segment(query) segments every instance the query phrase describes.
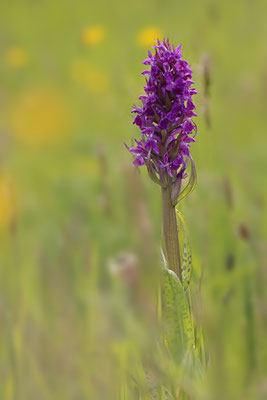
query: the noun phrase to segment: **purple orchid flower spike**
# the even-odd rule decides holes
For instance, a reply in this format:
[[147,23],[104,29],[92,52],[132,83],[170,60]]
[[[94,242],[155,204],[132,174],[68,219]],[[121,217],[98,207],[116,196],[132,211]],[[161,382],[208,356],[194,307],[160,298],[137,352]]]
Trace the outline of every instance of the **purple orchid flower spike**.
[[162,43],[158,40],[154,47],[155,51],[154,56],[149,50],[148,57],[143,63],[150,66],[150,70],[144,70],[143,75],[147,76],[145,90],[146,94],[139,97],[142,103],[142,107],[133,106],[132,114],[135,114],[134,123],[141,129],[142,139],[136,146],[127,149],[135,155],[134,165],[142,166],[144,164],[158,176],[158,180],[163,186],[167,184],[166,173],[174,185],[176,180],[181,180],[187,176],[185,170],[189,160],[192,160],[190,154],[190,144],[195,141],[196,126],[192,119],[196,115],[192,96],[197,93],[193,86],[192,73],[191,69],[186,60],[182,60],[181,46],[175,47],[170,45],[168,40],[164,39]]
[[[193,190],[196,182],[196,172],[193,160],[190,154],[190,144],[195,141],[196,126],[192,119],[196,114],[192,96],[198,92],[191,86],[195,83],[192,79],[192,71],[188,63],[182,57],[181,46],[175,47],[171,46],[168,39],[164,39],[162,43],[157,39],[154,56],[149,50],[148,58],[144,60],[143,64],[150,67],[141,73],[146,77],[145,93],[139,97],[142,103],[140,107],[134,106],[132,112],[135,116],[133,123],[137,125],[141,131],[141,141],[136,141],[137,145],[128,149],[135,157],[133,164],[139,166],[146,165],[151,178],[162,187],[163,203],[163,224],[168,262],[173,270],[180,276],[180,261],[177,262],[177,254],[174,254],[174,250],[179,253],[179,248],[177,226],[175,214],[175,206],[179,200],[183,198]],[[190,161],[191,166],[189,179],[186,187],[181,190],[183,179],[189,175],[186,170]],[[168,239],[172,235],[172,240]]]

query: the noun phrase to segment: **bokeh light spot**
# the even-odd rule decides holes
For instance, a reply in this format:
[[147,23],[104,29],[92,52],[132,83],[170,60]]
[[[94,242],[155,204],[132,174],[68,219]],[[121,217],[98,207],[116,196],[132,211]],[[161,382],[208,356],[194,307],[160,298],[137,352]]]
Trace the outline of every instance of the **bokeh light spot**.
[[102,42],[104,39],[106,35],[105,29],[101,26],[95,25],[96,26],[86,27],[82,32],[81,38],[83,43],[90,46],[96,45]]
[[150,47],[154,45],[156,39],[162,40],[163,38],[163,33],[161,30],[161,29],[154,27],[147,27],[139,31],[136,38],[137,44],[142,47]]
[[11,111],[11,119],[10,123],[11,127],[11,132],[16,140],[25,144],[36,146],[50,145],[63,140],[68,132],[70,121],[69,111],[64,99],[60,94],[53,90],[38,88],[24,93],[15,105]]
[[29,57],[27,51],[22,48],[17,47],[13,47],[13,48],[8,49],[5,55],[5,60],[7,65],[12,68],[16,68],[18,69],[23,67],[28,63]]

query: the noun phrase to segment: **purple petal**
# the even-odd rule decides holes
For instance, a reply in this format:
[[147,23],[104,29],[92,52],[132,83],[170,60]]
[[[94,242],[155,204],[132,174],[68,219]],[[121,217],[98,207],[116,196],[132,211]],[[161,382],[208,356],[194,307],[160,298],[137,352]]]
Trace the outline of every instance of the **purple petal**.
[[144,160],[142,156],[139,155],[138,154],[133,162],[133,165],[138,166],[143,166],[144,164]]

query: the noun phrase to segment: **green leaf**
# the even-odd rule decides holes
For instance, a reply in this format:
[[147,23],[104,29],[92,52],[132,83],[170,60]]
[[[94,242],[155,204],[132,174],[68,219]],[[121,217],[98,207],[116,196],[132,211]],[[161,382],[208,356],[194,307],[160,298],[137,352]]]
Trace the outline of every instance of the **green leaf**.
[[181,360],[187,351],[192,352],[195,344],[194,331],[192,315],[188,298],[180,281],[177,275],[171,270],[164,268],[163,273],[164,304],[163,311],[163,319],[166,327],[165,334],[165,342],[170,353],[175,359]]
[[180,222],[181,228],[179,229],[180,233],[182,229],[183,243],[183,250],[182,265],[181,269],[182,275],[182,284],[184,288],[184,290],[187,290],[190,284],[192,272],[192,257],[191,250],[186,229],[184,218],[180,212],[176,208],[176,214],[178,217]]
[[174,204],[175,205],[177,204],[188,195],[193,191],[196,185],[197,179],[197,175],[196,168],[194,162],[192,158],[188,158],[190,159],[191,167],[190,177],[187,184],[183,190],[181,192]]

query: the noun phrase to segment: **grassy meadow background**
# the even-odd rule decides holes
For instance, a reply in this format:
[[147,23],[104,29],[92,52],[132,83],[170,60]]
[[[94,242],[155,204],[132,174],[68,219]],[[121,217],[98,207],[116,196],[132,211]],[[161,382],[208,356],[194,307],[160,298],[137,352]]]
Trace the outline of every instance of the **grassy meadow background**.
[[132,159],[123,144],[140,135],[137,128],[132,126],[131,107],[143,90],[142,62],[156,37],[168,36],[175,45],[182,44],[184,57],[191,63],[198,93],[195,98],[199,117],[195,119],[198,125],[197,143],[191,147],[198,172],[198,183],[194,192],[182,202],[180,209],[187,221],[192,250],[195,281],[194,298],[195,321],[204,329],[207,370],[202,379],[193,383],[185,377],[184,384],[193,399],[267,400],[267,244],[266,128],[267,124],[267,2],[258,0],[186,0],[105,1],[65,0],[1,0],[0,5],[0,383],[0,398],[4,400],[84,400],[149,399],[142,365],[153,371],[157,379],[172,385],[178,372],[170,369],[166,358],[157,349],[157,274],[161,261],[161,197],[159,188],[150,181],[145,170],[138,173],[131,165]]

